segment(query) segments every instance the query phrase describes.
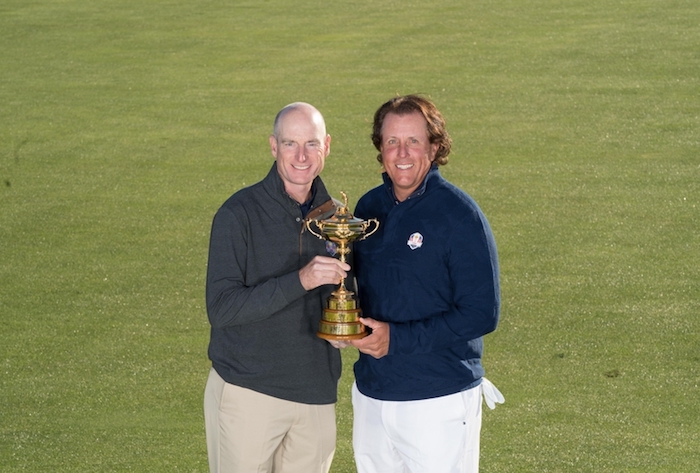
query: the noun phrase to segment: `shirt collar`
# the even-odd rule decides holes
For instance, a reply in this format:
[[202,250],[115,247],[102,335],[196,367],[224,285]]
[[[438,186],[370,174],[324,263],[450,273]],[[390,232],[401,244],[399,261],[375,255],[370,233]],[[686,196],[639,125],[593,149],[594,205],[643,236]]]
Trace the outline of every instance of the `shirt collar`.
[[311,196],[307,201],[300,205],[300,209],[303,217],[305,217],[312,208],[312,204],[316,195],[317,187],[314,179],[311,188]]

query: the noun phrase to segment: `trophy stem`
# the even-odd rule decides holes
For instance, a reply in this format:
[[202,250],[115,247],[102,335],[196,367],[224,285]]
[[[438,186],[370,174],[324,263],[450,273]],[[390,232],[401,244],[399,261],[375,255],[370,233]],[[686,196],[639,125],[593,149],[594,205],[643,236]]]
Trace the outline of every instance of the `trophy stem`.
[[346,263],[346,256],[350,251],[345,240],[342,240],[338,242],[339,247],[337,251],[340,256],[339,259],[344,263]]
[[[351,299],[354,294],[353,292],[346,289],[345,282],[346,278],[342,278],[338,289],[331,294],[342,300]],[[338,241],[338,249],[337,251],[340,256],[339,258],[344,264],[346,261],[346,255],[350,253],[350,249],[349,249],[345,240]]]

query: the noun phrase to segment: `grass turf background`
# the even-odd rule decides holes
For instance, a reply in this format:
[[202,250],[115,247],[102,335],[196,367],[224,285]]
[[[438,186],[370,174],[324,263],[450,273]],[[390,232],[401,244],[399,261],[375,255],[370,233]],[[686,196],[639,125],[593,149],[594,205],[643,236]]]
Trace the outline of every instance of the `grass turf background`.
[[[505,393],[507,403],[484,416],[481,472],[693,472],[700,463],[699,215],[700,175],[700,6],[693,0],[374,1],[165,1],[5,0],[0,11],[0,471],[207,471],[201,402],[208,366],[206,351],[208,332],[203,296],[209,226],[215,209],[234,191],[263,177],[271,163],[267,139],[276,110],[295,100],[310,101],[324,113],[334,143],[323,176],[333,194],[346,190],[352,202],[380,180],[368,126],[375,108],[398,92],[430,94],[445,116],[455,145],[443,174],[475,197],[492,223],[501,258],[503,309],[501,326],[486,338],[486,375]],[[333,473],[352,472],[350,387],[354,352],[346,350],[338,413],[339,439]]]

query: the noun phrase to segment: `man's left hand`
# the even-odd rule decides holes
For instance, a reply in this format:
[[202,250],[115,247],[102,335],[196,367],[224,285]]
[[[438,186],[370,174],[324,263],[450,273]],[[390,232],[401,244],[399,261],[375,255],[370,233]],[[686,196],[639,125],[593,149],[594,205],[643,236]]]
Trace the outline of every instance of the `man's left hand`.
[[388,323],[379,321],[369,318],[360,318],[361,323],[372,329],[372,333],[366,337],[358,340],[351,340],[349,343],[361,352],[378,359],[388,354],[390,339],[390,327]]

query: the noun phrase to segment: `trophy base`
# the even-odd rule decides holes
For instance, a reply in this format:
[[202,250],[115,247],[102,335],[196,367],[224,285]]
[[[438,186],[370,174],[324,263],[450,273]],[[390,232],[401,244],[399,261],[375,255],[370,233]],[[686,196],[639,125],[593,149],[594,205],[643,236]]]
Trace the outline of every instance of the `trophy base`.
[[353,324],[343,323],[344,324],[321,321],[317,335],[320,338],[331,341],[336,341],[355,340],[363,338],[368,335],[365,326],[358,322]]
[[357,302],[352,296],[352,292],[344,291],[344,287],[340,292],[334,292],[332,296],[327,300],[327,306],[323,312],[323,317],[319,324],[317,336],[323,339],[337,341],[361,339],[368,335],[367,329],[359,320],[362,314],[361,309],[357,307]]

